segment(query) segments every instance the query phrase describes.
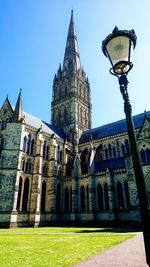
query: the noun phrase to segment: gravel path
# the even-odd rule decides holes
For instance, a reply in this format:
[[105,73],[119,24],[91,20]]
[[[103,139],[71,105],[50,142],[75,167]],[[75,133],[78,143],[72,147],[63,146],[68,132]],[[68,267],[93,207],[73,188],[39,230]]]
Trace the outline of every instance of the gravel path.
[[129,239],[120,244],[113,247],[97,255],[92,258],[74,266],[75,267],[126,267],[147,267],[145,256],[144,246],[143,239],[143,235],[142,233],[138,233],[135,237]]

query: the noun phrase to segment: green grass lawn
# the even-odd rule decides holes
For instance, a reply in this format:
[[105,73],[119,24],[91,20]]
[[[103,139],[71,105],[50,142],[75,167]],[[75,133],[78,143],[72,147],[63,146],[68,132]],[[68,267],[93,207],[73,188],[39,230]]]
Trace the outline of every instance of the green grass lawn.
[[91,257],[98,253],[127,239],[133,236],[135,233],[126,233],[125,231],[121,231],[121,229],[99,228],[79,228],[63,227],[65,228],[57,227],[53,227],[49,228],[27,228],[5,229],[0,229],[0,266],[4,267],[40,267],[38,266],[47,267],[69,267]]

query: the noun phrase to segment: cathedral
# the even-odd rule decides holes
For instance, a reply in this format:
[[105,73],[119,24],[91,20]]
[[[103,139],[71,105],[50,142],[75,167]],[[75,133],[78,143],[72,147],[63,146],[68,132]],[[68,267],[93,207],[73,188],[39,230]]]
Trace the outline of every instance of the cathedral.
[[[136,185],[127,131],[127,127],[125,119],[95,128],[92,128],[92,112],[90,83],[81,64],[76,32],[74,22],[73,13],[72,11],[69,27],[63,63],[58,69],[54,77],[52,89],[51,116],[51,122],[48,123],[27,113],[22,110],[22,92],[20,91],[15,107],[12,106],[7,96],[0,110],[0,227],[8,227],[31,226],[35,227],[48,225],[85,223],[106,222],[131,222],[135,223],[140,222],[139,202]],[[150,113],[146,111],[133,117],[142,165],[144,172],[148,197],[150,201]]]

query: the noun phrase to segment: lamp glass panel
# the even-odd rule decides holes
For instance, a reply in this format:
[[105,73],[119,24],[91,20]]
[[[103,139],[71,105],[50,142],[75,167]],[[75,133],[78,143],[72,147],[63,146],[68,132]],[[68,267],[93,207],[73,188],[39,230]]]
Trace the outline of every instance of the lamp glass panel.
[[129,53],[130,38],[129,38],[126,36],[117,36],[113,38],[107,43],[106,48],[107,52],[113,66],[117,64],[117,63],[121,61],[128,62],[130,61],[129,56],[130,51]]

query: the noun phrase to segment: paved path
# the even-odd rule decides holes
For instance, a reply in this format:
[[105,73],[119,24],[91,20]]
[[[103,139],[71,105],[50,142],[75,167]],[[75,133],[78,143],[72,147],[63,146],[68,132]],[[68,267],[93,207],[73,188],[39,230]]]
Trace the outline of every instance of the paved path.
[[103,252],[84,262],[76,265],[74,267],[125,267],[147,267],[144,248],[143,237],[142,233],[138,233],[135,237],[129,239],[120,244],[113,247]]

